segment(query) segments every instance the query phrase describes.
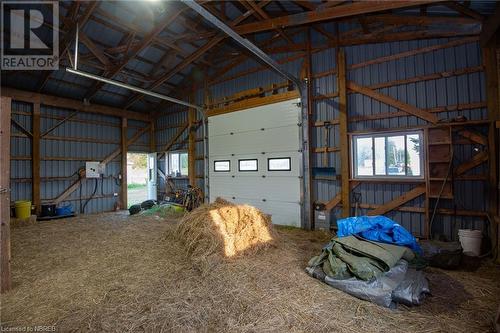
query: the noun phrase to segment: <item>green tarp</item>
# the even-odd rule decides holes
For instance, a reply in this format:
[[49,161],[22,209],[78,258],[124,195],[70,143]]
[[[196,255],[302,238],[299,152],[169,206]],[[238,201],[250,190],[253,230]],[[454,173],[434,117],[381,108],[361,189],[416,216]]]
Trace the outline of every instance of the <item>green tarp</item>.
[[324,247],[320,255],[312,258],[309,262],[309,267],[313,268],[321,266],[325,274],[330,277],[336,279],[347,279],[353,276],[366,281],[375,278],[388,271],[402,258],[408,261],[414,260],[414,255],[412,251],[405,247],[371,241],[360,239],[354,236],[349,236],[340,238],[335,237]]

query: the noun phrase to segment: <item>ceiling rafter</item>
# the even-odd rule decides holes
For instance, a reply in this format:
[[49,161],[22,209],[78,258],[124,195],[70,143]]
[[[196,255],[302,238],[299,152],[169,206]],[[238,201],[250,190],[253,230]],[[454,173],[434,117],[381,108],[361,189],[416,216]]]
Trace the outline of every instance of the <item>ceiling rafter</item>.
[[[63,40],[60,44],[59,51],[59,59],[62,59],[67,51],[68,51],[76,31],[77,24],[81,30],[88,21],[99,3],[97,2],[89,2],[83,13],[78,20],[72,20],[73,24],[68,28]],[[55,71],[48,71],[41,77],[39,85],[38,92],[42,91],[51,75]],[[67,15],[73,16],[74,15],[70,10]]]
[[[149,47],[154,38],[159,35],[162,31],[178,17],[183,10],[178,10],[175,14],[166,16],[147,34],[139,44],[135,45],[129,53],[115,66],[111,69],[103,73],[103,77],[112,78],[122,70],[128,63],[128,62],[134,58],[141,52],[146,48]],[[99,82],[94,85],[94,88],[87,92],[85,98],[90,99],[96,94],[105,83]]]
[[[167,81],[192,63],[199,58],[225,38],[225,36],[217,36],[212,39],[199,48],[183,61],[170,71],[166,73],[159,78],[146,89],[152,90],[160,86],[163,82]],[[130,107],[136,102],[141,99],[144,95],[138,93],[134,93],[124,106],[124,109],[128,109]],[[248,17],[247,11],[232,21],[229,25],[234,27],[243,21]],[[209,10],[214,10],[210,8],[206,8]],[[253,12],[249,10],[250,14]]]

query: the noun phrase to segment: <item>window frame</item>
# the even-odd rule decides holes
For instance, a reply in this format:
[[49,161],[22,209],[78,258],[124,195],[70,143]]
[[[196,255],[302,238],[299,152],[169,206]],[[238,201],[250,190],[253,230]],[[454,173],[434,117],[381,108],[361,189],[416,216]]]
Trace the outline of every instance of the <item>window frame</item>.
[[[166,167],[167,175],[168,176],[175,178],[185,178],[189,176],[189,156],[187,150],[177,150],[175,151],[169,151],[165,153],[166,155],[166,160],[165,158],[166,163]],[[175,175],[171,175],[170,165],[171,155],[173,154],[178,154],[178,160],[180,176]],[[181,162],[181,156],[182,154],[186,154],[188,156],[188,160],[187,173],[185,174],[182,173]]]
[[[231,172],[231,160],[214,160],[214,172]],[[217,162],[228,162],[229,164],[229,169],[227,170],[217,170],[216,166]]]
[[[292,164],[291,157],[271,157],[267,158],[267,171],[274,172],[285,171],[283,172],[291,171],[292,169]],[[270,161],[272,160],[287,160],[289,161],[289,165],[288,169],[271,169],[270,166]]]
[[[350,134],[350,159],[351,175],[352,179],[356,179],[368,181],[373,180],[390,180],[407,181],[424,180],[425,178],[426,145],[425,138],[425,134],[423,129],[411,129],[413,130],[390,131],[366,133],[355,134],[357,133]],[[382,175],[376,174],[375,167],[376,169],[375,156],[375,138],[386,138],[384,152],[386,160],[385,164],[387,174],[387,138],[395,136],[404,136],[404,142],[405,152],[408,152],[407,139],[408,135],[419,135],[420,139],[419,155],[420,165],[420,175],[416,176],[406,175]],[[357,158],[357,145],[356,138],[372,138],[372,147],[373,175],[358,175],[356,166]],[[406,159],[404,165],[408,165]]]
[[[258,164],[258,159],[256,158],[252,158],[250,159],[238,159],[238,171],[241,172],[258,172],[259,167]],[[242,161],[256,161],[256,169],[254,170],[241,170],[240,162]]]

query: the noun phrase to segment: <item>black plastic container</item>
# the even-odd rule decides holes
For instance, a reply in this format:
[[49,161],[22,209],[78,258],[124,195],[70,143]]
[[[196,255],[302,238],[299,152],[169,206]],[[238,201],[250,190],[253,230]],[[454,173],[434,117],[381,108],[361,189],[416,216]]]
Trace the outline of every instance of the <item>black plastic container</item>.
[[56,215],[56,205],[54,204],[46,204],[41,206],[41,217],[57,216]]

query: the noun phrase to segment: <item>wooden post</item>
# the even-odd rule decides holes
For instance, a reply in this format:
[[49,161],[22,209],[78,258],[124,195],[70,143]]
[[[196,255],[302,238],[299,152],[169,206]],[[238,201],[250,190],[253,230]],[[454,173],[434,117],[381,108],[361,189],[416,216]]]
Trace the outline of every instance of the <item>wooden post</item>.
[[0,120],[0,243],[0,272],[0,292],[5,292],[11,289],[11,268],[10,261],[11,257],[10,242],[10,158],[11,106],[12,100],[8,97],[1,97]]
[[128,200],[127,197],[127,140],[128,142],[127,134],[127,118],[122,118],[121,135],[121,173],[122,177],[121,196],[122,209],[127,209]]
[[41,211],[40,181],[40,140],[41,136],[40,131],[40,103],[35,102],[33,105],[32,130],[32,193],[32,197],[33,203],[35,207],[35,211],[36,215],[39,215]]
[[[189,184],[192,186],[196,186],[196,176],[195,172],[196,168],[195,169],[196,157],[196,110],[191,107],[188,111],[188,170]],[[195,100],[191,97],[191,101]]]
[[339,93],[339,123],[340,145],[341,169],[341,187],[342,209],[342,217],[346,217],[350,216],[350,203],[349,174],[349,143],[347,131],[348,131],[347,104],[346,72],[346,66],[345,53],[343,49],[339,49],[337,53],[337,64],[338,72],[337,76]]
[[[494,221],[493,217],[499,215],[498,193],[497,158],[498,152],[496,148],[497,146],[494,122],[500,119],[500,110],[498,72],[496,55],[496,51],[494,47],[486,47],[482,49],[486,78],[486,89],[487,99],[488,117],[492,124],[490,125],[488,138],[489,182],[489,213]],[[497,248],[493,250],[493,257],[500,263],[500,243],[497,238],[499,225],[490,222],[490,234],[492,238],[492,243],[497,244]]]

